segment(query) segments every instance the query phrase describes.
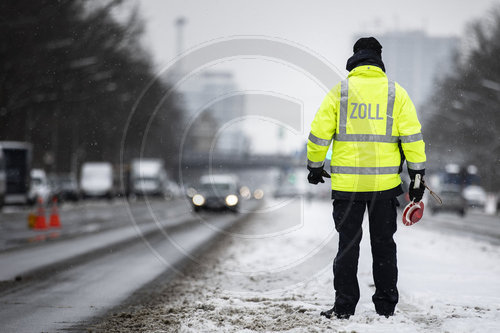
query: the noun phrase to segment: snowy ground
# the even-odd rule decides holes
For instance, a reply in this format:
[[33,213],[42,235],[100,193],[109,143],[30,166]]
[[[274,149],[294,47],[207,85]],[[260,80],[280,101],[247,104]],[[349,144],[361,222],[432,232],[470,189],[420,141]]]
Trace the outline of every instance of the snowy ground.
[[99,331],[188,332],[211,331],[267,331],[312,332],[329,330],[351,332],[500,332],[500,247],[425,227],[433,221],[430,217],[411,227],[404,227],[400,221],[396,239],[398,246],[400,302],[393,317],[386,318],[376,315],[371,299],[373,288],[369,239],[365,220],[358,277],[361,289],[361,298],[354,315],[348,320],[328,319],[319,316],[319,312],[333,306],[333,295],[331,264],[336,251],[337,236],[333,227],[330,202],[306,203],[295,202],[287,204],[270,203],[249,221],[236,227],[213,249],[194,260],[186,273],[159,288],[142,304],[110,317],[93,328]]

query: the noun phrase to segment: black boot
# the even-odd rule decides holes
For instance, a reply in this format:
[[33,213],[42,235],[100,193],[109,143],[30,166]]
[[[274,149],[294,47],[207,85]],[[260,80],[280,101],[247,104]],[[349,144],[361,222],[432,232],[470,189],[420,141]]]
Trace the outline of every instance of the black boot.
[[350,315],[351,314],[343,314],[337,313],[334,311],[335,307],[334,307],[329,310],[320,312],[320,315],[325,317],[329,319],[331,319],[332,315],[335,315],[336,318],[341,319],[349,319]]
[[388,318],[394,315],[394,312],[392,311],[385,312],[381,312],[377,311],[377,312],[380,316],[384,316],[384,317]]

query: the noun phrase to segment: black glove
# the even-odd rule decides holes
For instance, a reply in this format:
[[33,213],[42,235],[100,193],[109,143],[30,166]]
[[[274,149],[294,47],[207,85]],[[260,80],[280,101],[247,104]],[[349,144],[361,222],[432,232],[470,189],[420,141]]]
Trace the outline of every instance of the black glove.
[[[422,198],[424,193],[425,188],[423,180],[423,176],[425,175],[425,169],[416,171],[414,170],[408,169],[408,170],[410,177],[409,194],[409,198],[411,201],[418,202],[423,199]],[[415,178],[417,174],[420,174],[421,176],[420,186],[418,188],[414,188],[415,182]]]
[[314,168],[307,166],[309,167],[307,167],[310,172],[307,177],[309,182],[309,183],[317,185],[319,182],[324,183],[324,181],[323,177],[330,178],[332,177],[323,169],[323,166],[318,168]]

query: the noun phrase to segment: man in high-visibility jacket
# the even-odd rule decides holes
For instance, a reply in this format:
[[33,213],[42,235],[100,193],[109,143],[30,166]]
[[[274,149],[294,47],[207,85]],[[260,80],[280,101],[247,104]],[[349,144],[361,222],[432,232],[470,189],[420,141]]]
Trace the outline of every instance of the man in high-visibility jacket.
[[393,315],[398,300],[396,248],[393,236],[396,230],[397,207],[397,196],[403,193],[400,175],[404,152],[411,181],[409,193],[410,199],[418,202],[423,198],[424,186],[414,189],[415,174],[425,175],[425,146],[415,108],[406,91],[398,84],[387,79],[381,55],[382,46],[374,37],[358,39],[353,48],[354,53],[347,63],[348,77],[333,88],[324,99],[312,123],[307,147],[309,182],[313,184],[324,183],[323,177],[331,177],[323,168],[327,151],[332,143],[331,176],[334,223],[339,235],[338,252],[333,264],[335,299],[333,308],[320,314],[329,318],[334,315],[338,318],[348,318],[353,315],[360,296],[357,274],[360,241],[362,236],[362,224],[364,212],[368,207],[369,228],[373,262],[373,277],[376,290],[372,298],[377,313],[387,317]]

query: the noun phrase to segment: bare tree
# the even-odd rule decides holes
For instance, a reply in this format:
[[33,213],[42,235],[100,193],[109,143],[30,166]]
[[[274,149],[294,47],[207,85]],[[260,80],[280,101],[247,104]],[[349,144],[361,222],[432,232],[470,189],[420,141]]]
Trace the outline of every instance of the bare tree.
[[455,57],[452,73],[440,79],[437,85],[438,89],[429,104],[432,114],[424,127],[428,145],[429,159],[434,161],[439,160],[443,163],[454,161],[478,166],[483,180],[483,185],[489,190],[498,190],[500,186],[500,64],[498,56],[500,52],[500,7],[496,5],[487,17],[474,22],[470,26],[466,37],[468,48],[464,55]]
[[[120,159],[121,144],[129,114],[143,89],[155,77],[149,54],[142,49],[140,42],[142,27],[141,20],[135,12],[122,22],[118,22],[112,12],[120,8],[122,1],[89,2],[80,0],[42,1],[20,1],[8,0],[0,2],[0,140],[25,140],[34,143],[34,165],[50,167],[54,171],[67,171],[78,166],[83,160],[107,160],[117,164]],[[152,138],[162,138],[157,141],[151,139],[145,153],[150,155],[175,157],[179,116],[180,110],[173,95],[162,103],[158,117],[146,134]],[[169,87],[164,81],[157,81],[148,90],[148,100],[138,105],[133,123],[129,128],[136,135],[144,132],[155,108]],[[141,140],[128,140],[125,148],[131,157],[141,152]]]

